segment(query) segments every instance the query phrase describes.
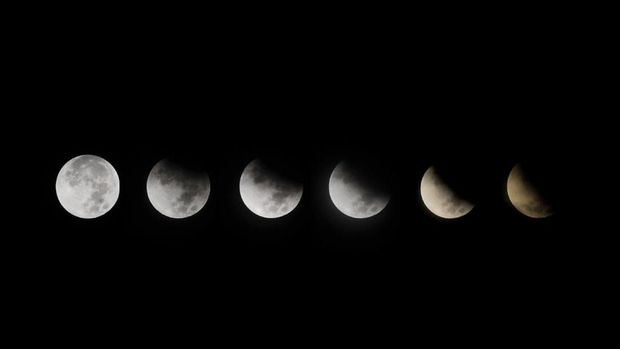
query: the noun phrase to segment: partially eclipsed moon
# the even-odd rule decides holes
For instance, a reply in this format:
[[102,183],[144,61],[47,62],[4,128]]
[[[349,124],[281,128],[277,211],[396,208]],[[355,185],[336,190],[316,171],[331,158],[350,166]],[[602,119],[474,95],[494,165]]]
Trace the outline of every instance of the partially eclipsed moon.
[[167,217],[179,219],[189,217],[195,214],[204,207],[208,199],[210,192],[210,181],[209,176],[205,173],[195,173],[171,161],[164,159],[159,162],[154,166],[149,175],[147,181],[147,195],[151,203],[156,210]]
[[517,164],[510,172],[507,183],[507,189],[509,200],[518,211],[527,216],[533,218],[546,218],[554,213],[553,208],[532,184],[527,180],[526,175],[521,165]]
[[430,166],[426,171],[422,179],[420,187],[421,196],[426,207],[434,214],[442,218],[453,219],[461,217],[467,214],[473,209],[474,205],[458,196],[442,179],[438,174],[434,167]]
[[265,163],[258,159],[255,159],[246,166],[241,176],[239,185],[241,198],[245,205],[256,215],[266,218],[277,218],[285,215],[291,212],[300,202],[303,192],[303,185],[287,178],[278,173],[272,171]]
[[381,212],[387,205],[390,199],[389,194],[376,190],[362,180],[363,176],[352,169],[344,162],[340,162],[335,168],[330,176],[329,185],[329,193],[332,201],[339,211],[350,217],[359,219],[371,217]]
[[61,169],[57,177],[56,186],[56,190],[57,196],[62,206],[71,214],[77,217],[87,219],[99,217],[108,212],[115,204],[119,196],[120,188],[120,181],[117,173],[111,164],[102,158],[94,155],[82,155],[69,160]]

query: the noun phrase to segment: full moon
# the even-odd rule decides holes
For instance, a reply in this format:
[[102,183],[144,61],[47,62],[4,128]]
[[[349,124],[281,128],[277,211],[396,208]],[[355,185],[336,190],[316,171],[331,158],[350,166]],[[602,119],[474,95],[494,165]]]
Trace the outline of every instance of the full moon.
[[359,219],[371,217],[381,212],[388,204],[390,197],[387,193],[377,190],[363,180],[363,176],[353,170],[347,163],[343,161],[338,164],[333,170],[329,180],[329,194],[332,201],[338,210],[350,217]]
[[507,189],[509,200],[518,211],[527,216],[533,218],[544,218],[553,214],[554,212],[552,207],[532,184],[527,179],[526,174],[523,169],[522,165],[518,164],[514,166],[509,175],[507,183]]
[[422,199],[427,208],[434,214],[442,218],[453,219],[461,217],[467,214],[473,209],[474,205],[458,196],[443,180],[436,171],[435,167],[432,166],[427,169],[421,181],[420,190]]
[[165,159],[157,163],[152,169],[147,180],[147,195],[151,203],[156,210],[167,217],[178,219],[190,217],[200,211],[205,205],[209,197],[211,188],[209,176],[205,173],[196,173],[177,164],[169,160]]
[[77,217],[87,219],[96,218],[108,212],[115,204],[118,199],[120,190],[120,183],[118,175],[116,171],[110,163],[100,157],[92,155],[82,155],[69,160],[61,169],[57,177],[56,184],[56,194],[62,206],[71,214]]
[[300,202],[303,192],[303,185],[284,176],[275,172],[259,159],[255,159],[247,165],[241,175],[239,187],[242,200],[247,207],[255,214],[261,217],[268,218],[277,218],[285,215],[291,212]]

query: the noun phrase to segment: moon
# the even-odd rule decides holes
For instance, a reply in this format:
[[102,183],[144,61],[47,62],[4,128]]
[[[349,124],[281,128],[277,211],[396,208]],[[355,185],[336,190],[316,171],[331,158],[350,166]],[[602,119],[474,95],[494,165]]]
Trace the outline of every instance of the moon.
[[147,195],[151,203],[156,210],[165,216],[172,218],[179,219],[190,217],[200,211],[205,205],[209,197],[211,188],[210,179],[207,173],[197,173],[167,159],[163,159],[156,164],[150,172],[147,181]]
[[269,218],[276,218],[281,217],[293,211],[300,202],[303,192],[303,184],[297,182],[285,177],[269,168],[261,159],[255,159],[247,165],[241,175],[239,187],[242,200],[249,210],[260,217]]
[[425,205],[431,212],[439,217],[449,219],[459,218],[467,214],[473,209],[474,205],[468,201],[461,198],[449,187],[436,171],[435,167],[431,166],[427,170],[423,176],[420,187],[420,191],[422,199]]
[[103,158],[93,155],[80,155],[68,161],[61,169],[57,177],[56,184],[56,193],[62,207],[71,214],[79,218],[90,219],[100,217],[109,211],[115,204],[118,199],[120,191],[120,181],[117,173],[113,166]]
[[387,205],[390,199],[389,194],[377,190],[363,180],[363,176],[353,170],[347,163],[343,161],[338,164],[332,172],[329,181],[329,194],[332,201],[338,210],[349,217],[360,219],[367,218],[374,216],[381,212]]
[[553,207],[551,206],[534,186],[528,180],[521,164],[518,164],[513,167],[508,177],[507,184],[507,192],[510,201],[519,212],[531,218],[546,218],[554,213]]

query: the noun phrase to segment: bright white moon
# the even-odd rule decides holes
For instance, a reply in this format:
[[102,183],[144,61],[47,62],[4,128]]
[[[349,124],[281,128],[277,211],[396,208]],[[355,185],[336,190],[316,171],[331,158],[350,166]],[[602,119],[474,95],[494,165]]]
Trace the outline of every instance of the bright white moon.
[[467,214],[473,209],[474,205],[458,196],[444,181],[438,174],[435,168],[431,166],[426,171],[421,181],[420,190],[421,196],[424,203],[429,210],[436,215],[442,218],[451,219],[459,218]]
[[110,210],[115,204],[119,196],[120,188],[120,183],[118,175],[116,171],[110,163],[100,157],[92,155],[82,155],[69,160],[61,169],[57,177],[56,184],[56,190],[57,196],[62,206],[71,214],[77,217],[86,219],[95,218],[101,216]]
[[359,219],[371,217],[381,212],[387,205],[390,199],[390,195],[376,190],[363,183],[358,173],[356,173],[344,162],[340,162],[335,168],[330,176],[329,185],[329,194],[334,204],[341,212],[350,217]]
[[553,207],[548,203],[534,186],[527,180],[526,175],[521,165],[517,164],[510,172],[507,182],[507,191],[509,199],[513,205],[518,211],[527,216],[533,218],[544,218],[553,214]]
[[147,181],[147,195],[151,203],[156,210],[167,217],[179,219],[189,217],[195,214],[204,207],[210,194],[210,181],[209,176],[205,173],[194,173],[168,160],[164,159],[159,162],[154,166],[149,175]]
[[296,208],[300,201],[303,193],[303,185],[274,172],[263,162],[259,159],[255,159],[246,166],[241,176],[239,185],[241,198],[245,205],[256,215],[266,218],[276,218],[281,217],[289,213]]

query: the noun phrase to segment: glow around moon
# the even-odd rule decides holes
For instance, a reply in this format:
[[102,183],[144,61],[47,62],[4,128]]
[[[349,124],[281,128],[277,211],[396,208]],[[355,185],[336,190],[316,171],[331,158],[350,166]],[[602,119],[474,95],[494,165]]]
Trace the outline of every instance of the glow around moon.
[[56,190],[57,196],[62,206],[71,214],[77,217],[88,219],[99,217],[108,212],[115,204],[118,199],[120,191],[120,181],[117,172],[110,163],[100,157],[92,155],[82,155],[69,160],[61,169],[57,177],[56,184]]
[[333,169],[329,182],[329,193],[332,201],[338,210],[350,217],[359,219],[371,217],[381,212],[387,205],[390,199],[388,194],[376,190],[367,184],[363,182],[359,173],[355,173],[353,169],[348,166],[346,162],[341,162]]
[[421,196],[424,203],[429,210],[436,215],[442,218],[453,219],[461,217],[467,214],[473,209],[474,205],[458,196],[443,180],[438,174],[435,168],[431,166],[426,171],[421,181],[420,190]]
[[265,163],[258,159],[255,159],[246,166],[241,176],[239,187],[242,200],[247,207],[256,215],[266,218],[277,218],[286,215],[296,208],[300,201],[303,193],[303,185],[286,178],[279,174],[272,171]]
[[509,199],[513,205],[518,211],[527,216],[533,218],[546,218],[554,213],[553,209],[545,199],[533,185],[527,180],[526,175],[521,165],[517,164],[510,172],[507,182],[507,190]]
[[179,219],[189,217],[200,211],[205,205],[209,197],[211,188],[209,176],[205,173],[195,173],[164,158],[154,166],[149,175],[147,181],[147,195],[151,203],[156,210],[167,217]]

